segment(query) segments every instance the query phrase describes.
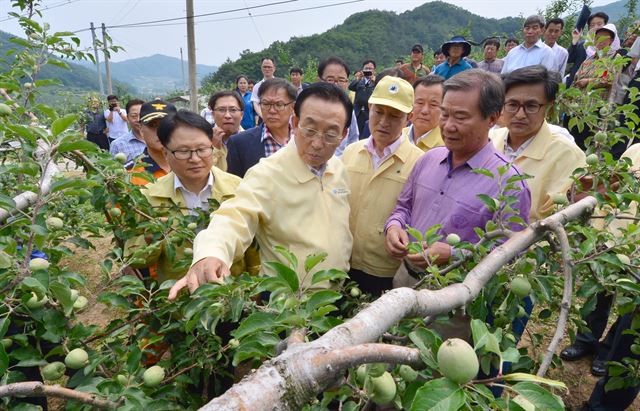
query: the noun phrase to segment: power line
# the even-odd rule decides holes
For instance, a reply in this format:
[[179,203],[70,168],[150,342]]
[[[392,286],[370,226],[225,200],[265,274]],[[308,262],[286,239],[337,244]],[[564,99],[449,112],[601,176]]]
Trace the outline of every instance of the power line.
[[[182,16],[180,17],[172,18],[148,21],[143,22],[133,23],[118,25],[108,26],[107,28],[111,29],[116,28],[125,28],[133,26],[142,27],[148,26],[151,27],[155,26],[155,23],[161,23],[165,22],[182,20],[186,20],[187,16]],[[194,15],[194,18],[216,15],[231,13],[246,10],[246,7],[240,8],[220,11],[216,12],[205,13],[197,15]],[[300,0],[284,0],[282,1],[275,2],[249,7],[252,9],[262,8],[270,6],[296,2]],[[73,32],[77,33],[89,30],[91,28],[85,29],[76,30]]]
[[[214,19],[202,20],[197,23],[218,22],[231,21],[250,18],[255,17],[262,17],[275,15],[286,14],[297,12],[304,11],[334,7],[347,4],[358,3],[366,0],[352,0],[338,3],[309,7],[296,9],[277,12],[266,13],[260,14],[254,14],[250,16],[242,16],[219,19]],[[122,28],[136,28],[157,27],[170,26],[181,25],[184,23],[165,23],[161,24],[151,24],[139,26],[121,27]]]
[[[64,0],[57,3],[55,3],[49,6],[47,6],[41,9],[38,10],[43,11],[49,10],[67,5],[79,1],[77,0]],[[0,22],[4,22],[15,18],[17,17],[11,16],[7,17],[7,18],[0,20]],[[24,13],[22,16],[25,17]],[[91,29],[86,29],[89,30]]]
[[248,6],[246,0],[243,0],[244,5],[245,4],[248,15],[251,19],[252,23],[261,42],[263,48],[266,47],[265,44],[264,40],[261,34]]

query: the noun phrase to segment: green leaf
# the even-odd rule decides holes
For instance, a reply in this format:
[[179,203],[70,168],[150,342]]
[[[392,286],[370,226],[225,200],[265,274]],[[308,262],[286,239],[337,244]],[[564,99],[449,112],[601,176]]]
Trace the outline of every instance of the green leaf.
[[0,208],[2,208],[6,210],[10,210],[15,208],[16,204],[12,197],[2,194],[0,194]]
[[344,271],[336,269],[330,269],[328,270],[322,270],[317,272],[313,274],[311,282],[312,285],[325,281],[337,281],[342,280],[348,278],[348,275]]
[[99,302],[115,308],[118,308],[126,310],[130,309],[130,305],[128,300],[124,297],[115,293],[110,292],[106,293],[100,294],[97,300]]
[[40,297],[43,295],[45,295],[47,291],[45,287],[40,281],[33,277],[27,277],[22,280],[22,285],[28,290],[34,291]]
[[4,375],[8,367],[9,363],[9,359],[8,355],[5,350],[3,345],[1,343],[0,345],[0,376]]
[[279,262],[267,262],[262,264],[276,272],[276,276],[284,280],[288,285],[292,292],[298,291],[299,287],[299,281],[297,273],[292,269]]
[[306,303],[306,311],[310,313],[316,309],[323,306],[327,305],[339,300],[343,295],[335,291],[329,290],[323,290],[314,293]]
[[516,392],[524,397],[535,406],[536,409],[548,411],[563,411],[565,408],[561,398],[553,394],[539,385],[529,382],[521,382],[511,387]]
[[61,143],[58,147],[57,151],[60,153],[68,152],[72,151],[77,150],[84,152],[93,152],[97,151],[98,146],[91,142],[87,140],[73,140],[71,141],[65,141]]
[[494,212],[498,209],[498,204],[496,200],[489,196],[484,194],[478,194],[477,196],[487,207],[489,211]]
[[133,345],[128,349],[129,353],[126,364],[127,366],[127,372],[131,375],[133,375],[140,365],[140,361],[142,357],[142,352],[138,346]]
[[305,271],[307,273],[308,273],[318,264],[326,259],[327,255],[327,253],[326,252],[322,252],[318,254],[312,254],[306,257],[304,265]]
[[484,347],[488,342],[490,333],[485,323],[481,320],[477,319],[473,319],[471,322],[471,326],[474,343],[474,350],[478,350]]
[[295,269],[294,270],[298,268],[298,261],[296,256],[286,248],[281,246],[275,246],[273,250],[285,257],[290,264],[291,268]]
[[263,312],[255,312],[245,319],[236,330],[233,331],[232,334],[235,338],[241,338],[257,331],[263,330],[267,330],[273,328],[274,324],[274,314],[267,313]]
[[73,309],[74,302],[72,301],[71,296],[70,287],[57,281],[50,284],[50,288],[54,297],[55,297],[57,301],[61,303],[66,316],[69,316]]
[[54,137],[58,136],[60,134],[64,131],[68,129],[76,120],[76,114],[70,114],[63,117],[56,119],[51,125],[51,132]]
[[530,374],[522,373],[512,373],[504,375],[504,381],[515,382],[531,382],[539,384],[545,384],[551,386],[555,388],[561,388],[565,390],[567,389],[566,385],[563,382],[549,379]]
[[493,179],[494,177],[493,173],[487,169],[479,168],[475,168],[471,170],[474,173],[484,175],[488,177]]
[[414,238],[418,242],[422,242],[424,239],[424,237],[422,233],[418,230],[414,228],[407,225],[406,228],[408,234]]
[[432,380],[423,385],[416,393],[410,411],[455,411],[461,408],[465,403],[465,396],[460,386],[445,378]]

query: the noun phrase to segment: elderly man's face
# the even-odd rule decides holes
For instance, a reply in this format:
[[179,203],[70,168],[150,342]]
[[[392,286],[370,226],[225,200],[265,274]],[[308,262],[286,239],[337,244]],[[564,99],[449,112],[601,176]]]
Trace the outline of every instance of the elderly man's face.
[[444,95],[441,107],[440,125],[443,139],[446,147],[454,154],[454,158],[463,158],[467,159],[471,157],[488,143],[488,131],[495,123],[499,115],[498,113],[483,118],[480,108],[480,90],[476,87],[471,90],[450,90]]
[[418,138],[423,134],[437,127],[440,119],[443,87],[440,83],[427,86],[423,85],[418,85],[414,92],[414,101],[412,115],[411,119],[414,125],[414,130],[421,134],[413,137]]
[[[288,125],[290,118],[293,113],[293,102],[289,97],[285,89],[283,88],[271,88],[261,95],[260,102],[264,122],[267,127],[271,129],[277,129],[285,127]],[[279,105],[282,109],[278,109]]]
[[346,70],[342,65],[338,64],[328,64],[325,68],[321,78],[322,81],[334,84],[344,91],[347,89],[349,82]]
[[[199,181],[207,177],[213,165],[213,154],[211,150],[212,143],[205,132],[195,127],[179,126],[172,133],[168,146],[162,149],[171,169],[178,177],[182,182]],[[181,151],[200,150],[208,150],[208,155],[200,157],[196,152],[192,151],[189,158],[185,159],[179,159],[175,156]]]
[[494,44],[489,44],[484,47],[484,59],[488,61],[492,61],[496,59],[497,53],[497,48]]
[[295,145],[299,155],[306,164],[315,168],[321,167],[333,156],[337,147],[347,134],[349,129],[345,126],[347,115],[345,108],[340,102],[332,102],[317,97],[311,96],[304,101],[300,108],[300,118],[294,116],[293,120],[295,140]]
[[274,75],[275,69],[275,65],[272,60],[268,59],[265,59],[261,64],[261,70],[263,74],[264,77],[268,79],[273,77]]
[[528,24],[524,26],[523,31],[523,35],[525,43],[530,44],[534,44],[539,40],[542,33],[543,29],[540,24],[536,23],[532,24]]
[[231,96],[225,96],[217,99],[215,103],[215,107],[212,108],[215,125],[225,131],[225,134],[229,136],[237,133],[239,129],[243,114],[243,110],[241,109],[237,99]]
[[128,121],[129,125],[136,136],[141,136],[141,127],[139,121],[141,105],[134,105],[129,108],[129,112],[127,114]]
[[509,135],[517,139],[525,139],[534,136],[542,126],[545,119],[546,108],[548,104],[545,97],[544,88],[544,84],[524,84],[511,87],[506,95],[502,119],[506,124],[509,130]]

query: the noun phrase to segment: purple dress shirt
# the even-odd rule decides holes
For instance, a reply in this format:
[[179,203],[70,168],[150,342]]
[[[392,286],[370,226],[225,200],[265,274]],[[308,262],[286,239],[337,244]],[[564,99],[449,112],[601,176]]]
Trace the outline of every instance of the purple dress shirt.
[[[398,199],[395,207],[385,225],[385,232],[392,225],[404,227],[408,225],[424,232],[429,228],[437,224],[442,225],[438,233],[445,236],[451,233],[459,234],[461,240],[476,243],[479,239],[474,230],[475,226],[484,229],[487,221],[493,219],[494,215],[476,195],[483,193],[495,199],[500,193],[498,167],[509,163],[496,149],[490,142],[465,163],[451,170],[451,152],[445,147],[435,148],[425,153],[416,163]],[[514,194],[518,200],[512,207],[519,210],[519,216],[528,223],[531,203],[530,192],[524,181],[516,183],[523,188]],[[494,173],[494,178],[472,172],[476,168],[486,169]],[[513,166],[504,177],[504,181],[511,176],[522,174]],[[512,222],[509,227],[515,232],[525,228]]]

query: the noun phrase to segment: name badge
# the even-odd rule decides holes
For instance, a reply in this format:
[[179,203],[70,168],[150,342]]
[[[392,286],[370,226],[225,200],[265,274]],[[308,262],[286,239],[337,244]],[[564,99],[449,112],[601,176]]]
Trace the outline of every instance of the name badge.
[[339,196],[345,196],[349,194],[350,194],[350,190],[346,188],[334,188],[332,191],[334,195]]

